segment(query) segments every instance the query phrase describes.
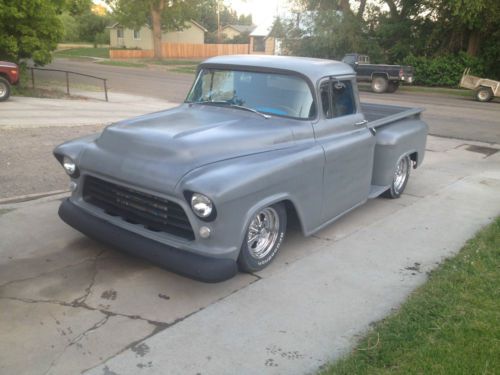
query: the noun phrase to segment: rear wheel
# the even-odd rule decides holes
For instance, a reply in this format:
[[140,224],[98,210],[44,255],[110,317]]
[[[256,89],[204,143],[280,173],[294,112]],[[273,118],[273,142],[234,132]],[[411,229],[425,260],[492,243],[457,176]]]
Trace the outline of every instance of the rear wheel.
[[409,156],[405,155],[398,160],[393,177],[393,180],[390,189],[383,193],[384,197],[395,199],[400,197],[404,190],[406,186],[409,179],[411,167],[411,160]]
[[376,93],[383,93],[387,91],[389,83],[387,78],[383,76],[374,76],[371,83],[372,91]]
[[0,78],[0,101],[4,101],[8,99],[10,95],[11,89],[10,84],[5,78],[1,77]]
[[491,88],[487,87],[479,87],[475,92],[475,99],[481,102],[487,102],[492,100],[493,96],[493,94]]
[[285,207],[281,202],[264,208],[258,211],[252,218],[248,226],[238,259],[238,263],[241,270],[245,272],[255,272],[263,269],[275,258],[284,239],[286,230],[287,219]]
[[387,92],[389,93],[393,93],[397,91],[399,87],[399,82],[395,81],[390,81],[388,84]]

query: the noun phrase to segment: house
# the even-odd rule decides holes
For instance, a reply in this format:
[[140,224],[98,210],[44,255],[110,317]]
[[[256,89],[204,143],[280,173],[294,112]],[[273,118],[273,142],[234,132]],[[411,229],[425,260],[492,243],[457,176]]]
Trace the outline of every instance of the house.
[[249,34],[257,27],[254,25],[227,25],[223,27],[221,31],[225,38],[229,39],[233,39],[244,34]]
[[250,33],[250,44],[249,48],[250,54],[258,54],[277,55],[281,54],[281,40],[274,37],[270,35],[268,28],[259,26],[254,30]]
[[[108,27],[110,30],[110,48],[135,48],[145,50],[153,50],[153,45],[152,28],[148,25],[142,26],[141,28],[136,30],[124,27],[117,22],[113,25]],[[162,43],[179,43],[200,44],[204,44],[205,33],[207,30],[201,25],[193,20],[185,22],[186,27],[180,31],[173,31],[163,32],[162,37]]]

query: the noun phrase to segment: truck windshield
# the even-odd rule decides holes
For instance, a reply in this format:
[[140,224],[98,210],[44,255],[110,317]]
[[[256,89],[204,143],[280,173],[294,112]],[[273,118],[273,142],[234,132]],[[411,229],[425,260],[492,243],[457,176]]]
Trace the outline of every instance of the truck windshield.
[[187,98],[186,103],[211,103],[215,105],[230,105],[234,108],[245,107],[265,114],[302,119],[308,119],[315,116],[315,107],[312,92],[305,80],[300,77],[291,75],[231,70],[202,69],[199,74],[194,85]]

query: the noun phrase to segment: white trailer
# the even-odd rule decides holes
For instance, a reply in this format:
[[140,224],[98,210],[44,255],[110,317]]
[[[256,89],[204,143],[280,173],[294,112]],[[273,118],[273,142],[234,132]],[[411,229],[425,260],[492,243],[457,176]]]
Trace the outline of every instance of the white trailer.
[[465,88],[469,89],[474,90],[474,98],[481,102],[486,102],[491,101],[495,97],[500,97],[500,82],[494,80],[477,77],[469,74],[471,68],[466,68],[463,73],[459,86]]

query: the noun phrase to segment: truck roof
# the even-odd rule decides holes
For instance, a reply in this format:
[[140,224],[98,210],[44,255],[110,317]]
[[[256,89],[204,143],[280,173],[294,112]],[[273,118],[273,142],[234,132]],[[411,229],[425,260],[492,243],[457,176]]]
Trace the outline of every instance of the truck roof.
[[230,68],[252,68],[256,70],[265,70],[269,69],[293,71],[306,76],[314,83],[321,78],[326,76],[349,75],[355,75],[354,71],[349,65],[342,62],[331,60],[299,57],[262,55],[230,55],[226,56],[220,56],[207,59],[200,64],[200,68],[218,66]]

